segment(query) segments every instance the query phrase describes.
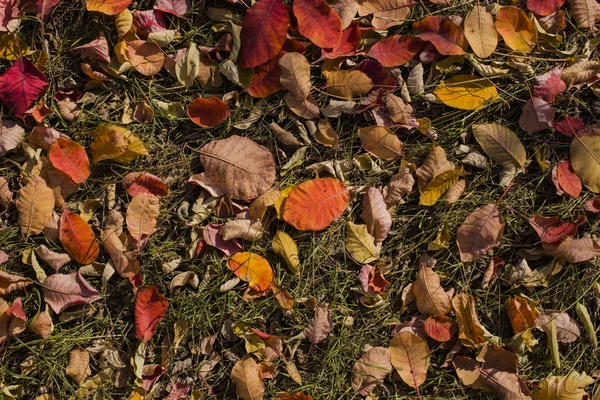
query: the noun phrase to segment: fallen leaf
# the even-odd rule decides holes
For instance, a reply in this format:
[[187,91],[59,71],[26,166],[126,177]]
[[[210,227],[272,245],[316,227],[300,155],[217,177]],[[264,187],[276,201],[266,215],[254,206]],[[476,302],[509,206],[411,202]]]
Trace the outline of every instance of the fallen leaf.
[[464,54],[467,47],[467,41],[461,28],[450,19],[440,16],[429,16],[421,20],[413,23],[413,29],[415,36],[424,41],[431,42],[439,53],[443,55],[460,55]]
[[533,0],[527,0],[527,8],[535,14],[539,16],[547,16],[555,12],[563,6],[565,0],[553,0],[549,1]]
[[477,124],[473,125],[473,133],[475,138],[487,155],[504,168],[509,168],[516,166],[520,168],[524,168],[525,162],[527,157],[525,149],[517,135],[511,130],[497,123],[488,123],[486,124]]
[[13,194],[11,190],[10,191],[9,183],[7,179],[3,177],[0,177],[0,204],[4,209],[8,209],[8,208],[13,201]]
[[345,248],[355,261],[361,264],[365,264],[370,263],[378,259],[380,251],[379,250],[375,243],[375,239],[369,234],[366,225],[355,224],[350,221],[346,223],[346,229]]
[[238,252],[242,251],[242,247],[237,240],[234,239],[229,241],[225,241],[219,233],[220,225],[210,224],[203,228],[203,238],[207,245],[211,246],[223,252],[225,255],[230,256]]
[[206,128],[217,126],[230,116],[230,110],[228,105],[219,98],[215,96],[207,99],[200,97],[198,97],[191,102],[187,109],[187,116],[197,125]]
[[534,97],[538,97],[549,103],[553,102],[554,98],[566,90],[566,83],[561,79],[562,67],[554,67],[554,68],[542,75],[535,77],[533,88],[533,93]]
[[555,114],[553,107],[543,99],[538,97],[533,97],[527,101],[522,111],[523,111],[519,120],[519,124],[522,129],[531,134],[547,129],[551,129]]
[[310,72],[310,64],[306,58],[302,54],[295,52],[291,52],[283,55],[279,60],[279,66],[281,70],[280,82],[283,87],[291,92],[298,99],[306,99],[310,94],[311,89]]
[[579,373],[575,371],[571,371],[567,376],[550,376],[540,383],[533,392],[533,400],[557,400],[561,399],[568,400],[582,400],[587,394],[585,391],[585,387],[594,383],[594,378],[587,376],[585,372]]
[[342,28],[345,29],[349,27],[352,23],[358,11],[359,5],[356,0],[335,0],[330,3],[330,7],[339,15],[342,22]]
[[501,242],[504,228],[504,220],[495,204],[487,204],[476,209],[468,216],[459,228],[457,232],[457,243],[459,248],[461,262],[475,261],[494,247],[498,246]]
[[65,373],[73,379],[80,385],[91,375],[90,362],[90,355],[88,351],[84,349],[75,349],[70,352],[69,359],[69,364],[67,365]]
[[368,187],[363,198],[363,211],[360,216],[367,226],[367,229],[370,235],[374,237],[376,243],[383,242],[387,237],[390,231],[392,223],[392,219],[382,195],[380,191],[372,187]]
[[404,102],[401,97],[396,96],[390,93],[386,98],[386,107],[390,115],[391,120],[405,127],[418,127],[418,123],[416,118],[414,114],[414,108],[409,104]]
[[546,217],[537,215],[529,219],[529,222],[535,230],[543,243],[557,243],[562,241],[568,237],[573,236],[577,234],[578,227],[586,222],[585,216],[579,214],[577,221],[573,222],[565,222],[557,217]]
[[47,309],[39,313],[32,319],[29,325],[29,328],[32,332],[45,339],[51,335],[54,329],[54,325],[51,317]]
[[49,159],[53,166],[66,174],[76,183],[82,183],[89,177],[90,173],[89,160],[83,147],[76,142],[66,138],[59,137],[53,141],[49,148]]
[[446,193],[444,204],[445,207],[448,207],[456,202],[460,197],[466,188],[466,182],[464,179],[460,179],[450,187]]
[[418,398],[420,397],[419,388],[425,381],[430,363],[430,350],[425,340],[410,332],[400,332],[393,337],[390,342],[390,347],[391,363],[406,384],[416,389]]
[[4,156],[7,152],[16,148],[22,142],[25,132],[25,130],[20,125],[13,121],[3,119],[0,123],[0,156]]
[[62,267],[70,262],[71,258],[67,254],[55,252],[49,249],[45,245],[41,245],[34,251],[38,256],[52,267],[55,271],[59,271]]
[[575,117],[566,116],[561,120],[553,123],[553,127],[558,131],[564,135],[572,138],[576,136],[579,132],[585,128],[584,122],[579,119]]
[[358,278],[361,286],[361,290],[366,294],[372,296],[376,296],[385,292],[385,288],[390,282],[385,279],[382,272],[380,268],[373,267],[369,265],[363,265],[359,273]]
[[417,308],[421,313],[431,315],[444,315],[449,313],[452,307],[450,295],[444,291],[440,284],[440,279],[437,273],[432,269],[422,264],[412,287],[413,293],[416,299]]
[[414,186],[415,180],[408,167],[403,163],[398,173],[392,176],[388,185],[383,190],[384,199],[387,205],[390,206],[396,203],[402,203],[405,195],[411,192]]
[[98,37],[89,43],[72,48],[71,50],[79,54],[84,58],[89,58],[87,59],[103,62],[109,64],[111,60],[110,59],[110,53],[108,43],[104,34],[102,32]]
[[504,6],[497,12],[495,24],[497,30],[500,34],[508,47],[515,51],[526,53],[530,52],[536,45],[538,41],[538,37],[537,30],[533,22],[522,9],[515,6]]
[[436,178],[456,169],[456,165],[452,162],[448,160],[445,150],[440,146],[433,146],[430,150],[424,163],[416,170],[416,174],[418,181],[418,186],[419,192],[424,193],[435,179]]
[[600,72],[600,62],[595,60],[591,61],[581,61],[563,69],[561,74],[561,78],[565,83],[569,87],[577,86],[583,84],[592,79],[595,79],[596,75]]
[[137,245],[138,252],[141,249],[142,245],[154,231],[160,211],[160,202],[158,198],[152,194],[146,193],[142,193],[133,197],[127,208],[126,218],[126,222],[129,234],[132,236]]
[[129,61],[134,68],[142,75],[151,76],[158,74],[164,65],[165,56],[163,51],[158,45],[141,40],[135,40],[127,43],[127,53]]
[[264,98],[284,88],[282,87],[280,80],[281,70],[279,66],[279,56],[276,57],[265,63],[253,68],[253,74],[250,82],[246,87],[246,92],[256,98]]
[[240,36],[241,40],[241,44],[238,57],[241,68],[250,68],[258,66],[267,62],[275,58],[279,53],[286,40],[287,31],[289,24],[289,17],[285,6],[281,0],[260,0],[253,5],[244,15]]
[[514,333],[516,335],[536,326],[537,311],[535,307],[535,303],[522,296],[514,296],[516,297],[509,298],[505,307]]
[[270,265],[267,260],[257,254],[250,252],[237,252],[230,257],[228,261],[229,268],[237,276],[241,279],[249,283],[250,288],[258,292],[263,292],[269,289],[270,285],[273,280],[273,272]]
[[109,159],[121,163],[126,164],[132,161],[137,157],[143,155],[148,155],[148,151],[142,142],[126,128],[115,125],[102,123],[92,133],[94,140],[91,145],[92,161],[97,162]]
[[578,27],[588,29],[591,31],[596,31],[596,24],[600,19],[600,4],[595,0],[569,0],[570,13],[577,24]]
[[276,175],[274,158],[267,149],[244,137],[234,135],[225,139],[212,141],[200,148],[200,160],[205,168],[206,175],[209,179],[217,184],[227,197],[234,199],[246,200],[256,198],[272,187]]
[[231,372],[231,376],[236,388],[237,395],[244,400],[261,400],[264,398],[265,386],[263,381],[260,377],[260,372],[258,364],[250,357],[247,357],[236,362]]
[[297,20],[298,27],[298,31],[320,48],[334,48],[339,44],[342,38],[342,25],[340,17],[334,12],[324,0],[298,0],[293,2],[293,13]]
[[286,233],[282,231],[278,230],[274,236],[272,242],[272,248],[274,252],[284,258],[285,261],[290,270],[295,273],[299,273],[300,262],[299,257],[299,252],[298,247],[296,243],[292,237]]
[[192,0],[157,0],[153,7],[156,11],[157,10],[175,15],[182,18],[185,16],[186,12],[190,10],[192,6]]
[[436,88],[433,93],[441,101],[448,106],[460,109],[469,110],[480,110],[498,98],[498,93],[495,85],[486,79],[470,75],[461,74],[442,81]]
[[[352,21],[350,25],[344,28],[340,43],[335,48],[329,49],[321,49],[322,58],[333,59],[344,56],[346,57],[355,55],[358,49],[360,42],[362,33],[358,21]],[[356,2],[352,3],[357,6]],[[333,4],[329,5],[334,9],[333,8]]]
[[124,11],[131,4],[132,0],[86,0],[86,9],[89,11],[95,11],[103,13],[107,15],[116,15]]
[[385,67],[394,67],[403,65],[411,61],[416,54],[422,49],[422,40],[416,37],[405,35],[394,35],[381,40],[372,45],[366,55],[375,59],[381,63]]
[[19,213],[19,225],[23,234],[27,237],[38,234],[44,230],[46,224],[51,218],[54,206],[54,194],[41,177],[37,176],[29,180],[29,182],[18,192],[16,206]]
[[11,293],[15,291],[21,290],[34,282],[30,279],[16,275],[14,275],[4,271],[0,271],[0,296],[4,296]]
[[159,293],[158,289],[153,286],[143,288],[139,291],[136,297],[135,308],[135,322],[136,338],[145,343],[149,341],[155,333],[157,329],[157,325],[162,321],[168,309],[168,301],[166,297]]
[[110,210],[104,221],[104,228],[101,235],[101,242],[105,250],[109,255],[112,265],[119,275],[127,278],[134,277],[139,271],[140,265],[134,255],[126,253],[126,247],[120,237],[123,232],[123,228],[124,218],[117,210]]
[[580,339],[581,335],[580,328],[576,321],[570,317],[567,313],[556,310],[547,310],[540,313],[537,317],[536,328],[540,329],[548,334],[550,320],[553,321],[556,327],[558,341],[565,343],[571,343]]
[[307,339],[314,345],[323,342],[329,335],[333,327],[333,324],[330,311],[327,304],[321,304],[314,309],[315,315],[309,322],[306,328],[304,329],[304,333]]
[[371,25],[378,30],[387,30],[387,29],[401,24],[405,22],[410,14],[411,9],[410,8],[413,3],[409,0],[367,0],[358,2],[358,12],[361,17],[373,14]]
[[487,332],[486,330],[479,321],[475,305],[475,299],[470,295],[465,293],[461,293],[452,298],[452,306],[456,315],[459,332],[459,338],[463,345],[469,347],[479,347],[486,343],[484,336]]
[[14,33],[10,32],[0,33],[0,58],[5,59],[11,61],[15,60],[30,53],[30,50],[27,44],[18,36]]
[[378,385],[382,383],[384,379],[392,370],[390,349],[382,347],[373,347],[364,353],[358,361],[353,365],[352,388],[356,391],[358,395],[365,396],[371,393]]
[[[26,328],[27,317],[23,309],[22,299],[20,297],[15,299],[10,307],[4,299],[0,297],[0,345],[4,342],[7,337],[11,337],[23,332]],[[2,393],[6,394],[5,389]]]
[[488,12],[484,6],[478,5],[474,5],[464,21],[464,34],[474,53],[480,58],[486,58],[492,55],[496,49],[498,42],[498,34],[495,27],[492,14]]
[[139,194],[146,193],[159,197],[163,197],[167,195],[168,191],[163,180],[156,176],[146,172],[133,172],[126,175],[122,183],[125,190],[130,196],[134,197]]
[[364,72],[356,70],[335,70],[327,73],[327,91],[331,94],[338,97],[346,99],[350,99],[364,95],[370,91],[373,86],[373,81]]
[[571,143],[570,149],[571,157],[571,164],[575,172],[583,184],[595,193],[600,192],[600,136],[577,136]]
[[392,160],[402,155],[402,149],[403,145],[399,138],[391,130],[384,126],[372,126],[370,127],[362,127],[358,129],[361,145],[371,154],[383,160]]
[[432,315],[426,319],[423,323],[423,328],[428,336],[439,342],[446,342],[450,340],[455,336],[457,328],[455,322],[450,318],[446,316],[440,315]]
[[101,299],[100,293],[88,283],[78,271],[67,275],[61,274],[54,274],[47,277],[43,284],[43,298],[56,314],[59,314],[66,309],[79,304],[88,304]]
[[2,101],[7,109],[11,111],[17,118],[23,118],[25,113],[37,99],[47,91],[48,87],[48,82],[46,78],[31,62],[24,58],[18,58],[0,77],[0,101]]
[[89,264],[97,258],[99,254],[99,246],[93,231],[85,220],[79,215],[72,212],[65,207],[60,220],[60,240],[67,253],[77,262],[84,265]]
[[315,231],[323,229],[328,226],[343,213],[348,205],[350,196],[348,190],[344,184],[338,180],[333,178],[318,178],[301,183],[301,184],[294,187],[290,192],[283,205],[283,219],[298,230],[310,230]]

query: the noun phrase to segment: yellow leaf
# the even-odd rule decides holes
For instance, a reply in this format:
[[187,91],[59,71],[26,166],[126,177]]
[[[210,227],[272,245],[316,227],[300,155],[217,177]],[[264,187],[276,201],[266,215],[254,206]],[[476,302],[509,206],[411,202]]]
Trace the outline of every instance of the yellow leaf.
[[299,274],[299,269],[300,263],[299,256],[298,247],[296,243],[292,237],[286,233],[278,230],[273,238],[272,245],[273,251],[283,257],[286,263],[292,272]]
[[20,190],[17,197],[16,206],[19,213],[19,225],[22,232],[26,237],[40,233],[45,228],[46,224],[52,216],[52,212],[54,207],[54,193],[40,176],[36,176],[29,181],[27,185]]
[[498,93],[495,85],[486,79],[470,75],[458,75],[442,81],[434,91],[436,97],[445,104],[451,107],[467,110],[476,110],[484,108],[484,106],[494,101],[498,98]]
[[148,155],[148,151],[142,142],[126,128],[120,126],[109,124],[102,124],[90,133],[94,136],[94,140],[91,145],[92,159],[95,162],[109,159],[121,163],[126,164],[134,160],[137,156]]
[[283,214],[284,210],[285,201],[291,192],[297,185],[293,185],[288,187],[281,191],[279,198],[275,201],[274,206],[277,212],[278,219],[282,219]]
[[534,48],[538,41],[537,30],[533,22],[522,9],[514,6],[504,6],[497,12],[495,25],[497,30],[504,40],[507,46],[516,51],[524,53],[530,52]]
[[25,42],[14,33],[2,33],[0,36],[0,58],[5,59],[11,61],[16,59],[29,53],[29,48]]
[[273,280],[273,272],[270,265],[266,259],[256,254],[249,252],[239,252],[231,256],[228,262],[229,268],[241,279],[249,283],[250,288],[258,292],[262,292],[269,289],[270,285]]
[[485,329],[479,322],[475,306],[475,300],[470,294],[462,293],[455,296],[452,300],[452,305],[456,315],[458,328],[459,328],[459,339],[461,340],[462,344],[468,347],[479,347],[487,342],[484,337]]
[[281,196],[281,190],[277,187],[272,187],[253,201],[249,208],[249,214],[252,219],[257,220],[262,218],[267,208],[276,204],[278,200]]
[[366,264],[374,261],[379,258],[379,249],[375,244],[373,236],[368,233],[367,226],[362,224],[355,224],[351,222],[347,222],[346,227],[347,232],[346,234],[345,243],[346,249],[353,259],[362,264]]
[[463,171],[459,169],[447,171],[437,176],[432,180],[429,183],[425,189],[421,194],[419,205],[429,206],[433,206],[437,201],[453,184],[457,182]]
[[584,390],[585,387],[594,383],[594,379],[586,375],[585,371],[581,374],[575,371],[571,371],[567,376],[552,376],[547,378],[533,391],[533,400],[582,400],[586,394]]
[[592,191],[596,193],[600,192],[600,136],[590,135],[591,136],[575,137],[572,142],[570,148],[571,158],[571,162],[573,169],[584,185]]

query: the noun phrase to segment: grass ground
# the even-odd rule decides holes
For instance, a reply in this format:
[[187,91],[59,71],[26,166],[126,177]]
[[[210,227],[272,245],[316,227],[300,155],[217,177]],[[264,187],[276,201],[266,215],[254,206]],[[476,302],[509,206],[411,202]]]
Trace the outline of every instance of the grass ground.
[[[157,115],[151,125],[133,123],[130,128],[148,147],[152,156],[138,159],[132,166],[123,167],[109,161],[96,164],[86,186],[68,201],[74,207],[79,199],[102,198],[107,184],[117,184],[119,201],[129,202],[120,186],[124,175],[134,170],[153,173],[166,181],[171,192],[163,201],[157,230],[140,256],[145,283],[157,286],[170,300],[170,310],[152,342],[152,352],[146,362],[159,362],[163,337],[172,333],[174,321],[185,319],[191,330],[155,391],[158,399],[165,395],[171,378],[188,380],[208,398],[235,399],[235,388],[229,374],[237,358],[245,354],[243,340],[228,342],[219,334],[225,321],[244,322],[265,332],[275,328],[284,339],[299,334],[313,314],[299,303],[291,313],[280,311],[272,297],[244,303],[240,288],[221,294],[218,287],[232,277],[222,256],[212,249],[197,259],[181,263],[179,270],[192,270],[201,278],[209,267],[219,274],[198,291],[185,288],[169,294],[168,285],[172,277],[163,273],[161,265],[181,256],[190,241],[191,230],[180,220],[177,210],[184,201],[193,201],[200,190],[185,183],[191,174],[202,171],[197,154],[190,149],[235,133],[247,136],[277,153],[278,170],[287,160],[266,127],[283,108],[282,95],[270,96],[268,110],[250,129],[240,132],[232,126],[247,117],[250,108],[242,106],[224,124],[212,129],[201,129],[187,119]],[[284,229],[300,243],[301,277],[291,274],[270,249],[268,238],[246,246],[266,256],[276,272],[277,279],[297,300],[313,296],[329,304],[335,325],[332,338],[314,348],[305,340],[296,352],[296,363],[304,382],[301,388],[288,377],[281,361],[277,378],[267,381],[267,399],[281,391],[302,391],[318,399],[352,398],[351,369],[367,344],[387,346],[393,326],[417,313],[414,305],[401,312],[400,291],[415,278],[419,259],[445,222],[453,235],[474,207],[499,200],[506,189],[498,185],[498,169],[479,170],[468,167],[468,187],[459,201],[446,210],[441,203],[429,208],[419,206],[416,192],[394,210],[392,231],[383,248],[380,264],[390,284],[385,302],[371,309],[361,305],[356,290],[359,267],[344,251],[344,218],[320,233],[299,233],[275,219],[269,229]],[[131,354],[137,345],[133,325],[133,295],[128,281],[113,276],[92,314],[67,322],[56,322],[55,332],[44,341],[28,331],[9,340],[0,353],[0,383],[25,386],[25,399],[48,391],[60,400],[74,394],[79,386],[64,373],[70,351],[77,346],[88,347],[103,341]],[[429,253],[438,260],[437,269],[445,287],[473,294],[481,321],[492,333],[507,339],[513,334],[503,306],[509,297],[525,293],[545,308],[573,312],[575,303],[580,300],[598,316],[598,300],[592,296],[591,285],[600,279],[598,261],[567,266],[547,286],[530,292],[512,288],[501,278],[488,289],[480,289],[486,262],[461,264],[453,238],[449,249]],[[51,56],[47,72],[51,94],[72,80],[82,86],[87,80],[79,68],[79,58],[68,51],[72,46],[89,42],[104,30],[112,47],[115,39],[112,18],[84,11],[83,1],[61,1],[43,26],[37,20],[24,21],[31,49],[43,49],[46,41]],[[590,193],[578,199],[557,196],[547,171],[541,171],[534,160],[499,203],[507,223],[502,245],[492,253],[516,264],[519,250],[533,248],[539,239],[522,215],[555,215],[574,220]],[[197,86],[186,90],[164,72],[151,79],[130,71],[125,81],[113,80],[94,103],[86,104],[81,116],[73,123],[63,121],[57,113],[50,120],[51,125],[87,146],[91,140],[85,133],[105,121],[120,122],[125,95],[135,103],[155,99],[188,103],[202,92]],[[444,147],[451,159],[459,136],[474,122],[499,121],[516,130],[521,107],[529,96],[527,85],[533,78],[513,73],[501,78],[501,101],[481,112],[455,111],[416,100],[416,115],[430,117],[440,137],[434,142]],[[598,356],[584,339],[569,345],[561,345],[562,367],[555,370],[542,332],[536,334],[541,343],[520,359],[520,375],[533,385],[549,375],[563,375],[574,369],[592,374],[598,366]],[[440,367],[446,352],[433,347],[431,369],[421,392],[425,398],[456,399],[490,399],[494,395],[463,388],[452,369]],[[303,166],[325,160],[350,159],[361,151],[356,128],[370,124],[363,115],[350,115],[331,122],[340,137],[340,148],[335,150],[318,145],[310,146]],[[1,216],[0,247],[12,257],[4,269],[32,277],[31,268],[19,262],[21,251],[42,243],[59,252],[61,247],[38,236],[24,241],[15,222],[18,215],[13,207]],[[209,46],[215,43],[205,6],[230,7],[241,12],[244,8],[216,0],[208,0],[204,6],[196,0],[194,10],[179,26],[184,36],[172,49],[183,47],[190,41]],[[591,108],[595,100],[587,93],[573,93],[556,106],[557,115],[579,113],[586,123],[598,122]],[[568,144],[548,132],[542,137],[529,137],[519,131],[531,160],[535,148],[548,145],[551,156],[568,157]],[[198,351],[203,338],[217,334],[216,349],[223,359],[203,381],[197,378],[197,366],[207,358]],[[349,185],[385,185],[400,166],[397,162],[381,163],[384,173],[372,176],[356,171],[349,175]],[[421,165],[431,144],[417,133],[401,134],[407,159]],[[26,313],[33,316],[42,306],[41,286],[31,285],[24,299]],[[95,398],[116,399],[126,397],[134,387],[131,379],[126,387],[117,389],[108,382],[100,388]],[[385,381],[392,399],[414,398],[416,392],[397,380]],[[290,185],[312,176],[300,166],[283,179]],[[590,214],[582,230],[600,236],[597,216]],[[441,12],[466,14],[473,2],[459,2]],[[0,170],[15,182],[19,172],[13,164],[2,162]],[[537,74],[545,72],[555,63],[530,60]],[[35,369],[24,374],[18,364],[32,358]],[[358,218],[359,202],[355,198],[347,218]],[[137,9],[150,9],[154,1],[142,0],[133,5]],[[573,34],[566,39],[580,47],[586,38]],[[102,366],[94,358],[91,371],[98,373]],[[222,93],[238,88],[226,82]],[[348,316],[355,318],[352,327],[343,323]],[[96,288],[100,286],[98,277],[89,279]],[[325,83],[320,77],[315,77],[315,87]],[[530,264],[534,268],[548,259]],[[64,272],[76,270],[71,264]],[[428,6],[431,12],[442,9]]]

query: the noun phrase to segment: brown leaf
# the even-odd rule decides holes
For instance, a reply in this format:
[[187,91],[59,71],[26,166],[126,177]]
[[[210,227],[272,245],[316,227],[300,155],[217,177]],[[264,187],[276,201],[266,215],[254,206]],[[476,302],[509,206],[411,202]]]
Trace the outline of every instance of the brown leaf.
[[386,98],[386,107],[389,112],[391,120],[397,123],[407,127],[417,127],[418,123],[414,114],[413,107],[409,104],[405,103],[401,98],[392,94],[388,94]]
[[34,317],[30,323],[29,328],[30,330],[44,339],[51,335],[54,329],[54,325],[51,317],[48,311],[46,310],[41,312]]
[[315,308],[315,315],[309,322],[308,326],[304,330],[305,335],[313,345],[323,342],[329,335],[333,327],[333,323],[331,317],[331,313],[326,304],[321,304]]
[[402,204],[404,196],[412,191],[414,186],[415,181],[410,169],[407,165],[403,162],[398,173],[392,176],[388,185],[384,188],[383,193],[384,198],[387,205],[391,206],[397,203]]
[[369,127],[363,127],[358,130],[362,146],[371,154],[383,160],[392,160],[402,155],[402,143],[400,140],[391,130],[384,126],[373,126]]
[[504,220],[500,213],[496,204],[488,204],[474,210],[465,220],[459,228],[457,232],[457,243],[459,248],[461,262],[475,261],[492,248],[499,245],[502,238],[504,227]]
[[444,315],[450,312],[452,307],[451,298],[440,285],[440,279],[437,273],[425,265],[421,265],[419,272],[417,273],[417,277],[413,285],[413,293],[416,299],[417,308],[421,313],[431,315]]
[[5,119],[0,120],[0,156],[3,156],[9,151],[16,148],[22,141],[25,133],[25,130],[19,125],[16,122]]
[[138,252],[143,244],[154,231],[160,211],[160,200],[155,196],[148,193],[142,193],[133,197],[127,208],[126,221],[128,231],[135,241],[137,245]]
[[487,331],[481,324],[478,319],[477,312],[475,306],[475,299],[470,295],[465,293],[461,293],[452,298],[452,306],[456,315],[459,332],[459,339],[461,340],[462,344],[468,347],[479,347],[487,342],[484,337]]
[[13,194],[10,189],[8,180],[4,177],[0,177],[0,206],[2,206],[5,210],[9,207],[13,200]]
[[390,214],[386,207],[386,204],[380,191],[373,187],[368,187],[363,198],[363,211],[360,216],[367,226],[367,230],[374,238],[376,243],[383,242],[387,237],[390,231],[392,223],[392,219]]
[[526,298],[521,296],[516,296],[512,298],[509,298],[506,305],[506,311],[510,320],[513,331],[515,335],[525,331],[536,326],[536,318],[538,313],[535,307],[535,303],[530,301]]
[[206,171],[206,176],[218,186],[228,198],[243,200],[253,199],[259,196],[269,189],[274,184],[276,173],[273,155],[265,148],[246,138],[234,135],[226,139],[213,141],[203,146],[200,150],[200,159]]
[[126,278],[133,277],[139,272],[140,266],[134,254],[127,254],[125,246],[120,237],[122,233],[122,228],[124,221],[123,216],[117,211],[113,209],[108,214],[105,219],[104,228],[101,235],[101,242],[105,250],[109,255],[112,265],[119,275]]
[[47,262],[56,272],[62,267],[71,261],[71,259],[68,254],[60,253],[55,252],[49,249],[44,245],[40,245],[35,251],[38,256],[43,260]]
[[588,261],[600,255],[600,242],[596,239],[590,237],[586,237],[578,239],[574,239],[570,237],[567,237],[556,247],[543,248],[545,254],[555,257],[559,257],[570,263],[575,263]]
[[283,55],[279,60],[279,66],[281,70],[280,82],[283,87],[291,92],[298,99],[306,99],[310,94],[311,87],[310,74],[310,64],[306,58],[302,54],[295,52],[291,52]]
[[319,143],[329,147],[338,148],[339,137],[338,135],[331,125],[327,120],[322,119],[317,122],[317,128],[314,134],[315,140]]
[[430,351],[426,341],[411,332],[400,332],[391,339],[390,344],[391,363],[405,383],[417,390],[418,397],[420,397],[419,391],[419,387],[425,382],[430,361]]
[[78,271],[67,275],[61,274],[54,274],[47,277],[44,282],[43,293],[44,299],[56,314],[60,314],[64,310],[72,306],[94,302],[101,299],[99,294],[83,277]]
[[548,334],[550,321],[554,321],[556,328],[558,341],[565,343],[570,343],[579,340],[581,336],[580,328],[576,321],[570,317],[567,313],[556,310],[547,310],[540,313],[537,317],[536,327]]
[[41,177],[37,176],[29,180],[28,184],[19,191],[16,203],[17,210],[19,211],[19,224],[22,232],[26,237],[40,233],[45,227],[47,222],[50,220],[54,206],[54,194],[52,190]]
[[4,296],[18,290],[20,290],[34,282],[30,279],[16,275],[11,274],[7,272],[0,270],[0,296]]
[[333,95],[346,99],[350,99],[367,94],[373,88],[373,81],[364,72],[356,70],[336,70],[328,73],[327,76],[327,91]]
[[269,128],[277,140],[284,145],[288,146],[299,147],[303,146],[303,143],[296,138],[293,134],[286,130],[282,128],[275,122],[271,122]]
[[382,383],[384,379],[392,370],[390,349],[382,347],[373,347],[363,354],[359,360],[355,364],[353,368],[352,387],[358,394],[364,396],[370,394],[377,385]]
[[265,386],[263,381],[260,377],[259,365],[251,358],[247,356],[247,358],[239,360],[234,366],[231,372],[231,376],[236,387],[237,395],[244,400],[262,400],[264,397]]
[[84,349],[73,349],[70,354],[69,363],[66,369],[66,374],[75,380],[80,386],[91,374],[91,370],[89,364],[90,359],[90,355],[88,351]]
[[428,185],[437,177],[448,171],[455,170],[456,168],[455,164],[447,159],[445,150],[440,146],[433,146],[431,149],[424,163],[416,170],[416,174],[418,181],[418,186],[419,192],[423,193],[427,188]]

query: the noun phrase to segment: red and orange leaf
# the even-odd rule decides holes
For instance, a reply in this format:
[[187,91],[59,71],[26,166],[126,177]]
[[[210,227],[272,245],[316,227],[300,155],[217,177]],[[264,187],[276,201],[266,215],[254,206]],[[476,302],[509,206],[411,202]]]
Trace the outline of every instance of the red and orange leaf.
[[437,341],[441,342],[445,342],[451,339],[456,333],[456,323],[450,318],[446,316],[440,315],[435,315],[427,318],[423,323],[423,327],[427,335]]
[[145,343],[149,341],[155,333],[157,329],[157,325],[163,320],[168,308],[168,299],[160,293],[156,287],[150,286],[139,291],[136,298],[135,313],[136,337],[140,340]]
[[59,238],[63,246],[72,259],[83,265],[89,264],[97,258],[99,254],[99,246],[96,238],[91,228],[85,220],[80,215],[76,214],[65,208],[60,220]]
[[283,219],[294,227],[299,230],[312,230],[314,231],[324,229],[342,214],[348,205],[350,196],[348,190],[343,183],[336,179],[332,178],[317,178],[298,185],[292,189],[283,206]]
[[420,38],[406,35],[393,35],[395,36],[388,37],[374,44],[366,55],[375,59],[381,63],[384,67],[393,67],[402,65],[408,62],[421,50],[422,42]]
[[52,142],[49,149],[49,158],[52,165],[57,169],[63,172],[71,178],[74,183],[82,183],[90,176],[90,165],[88,157],[83,147],[73,140],[67,138],[59,137]]
[[216,126],[230,116],[230,110],[227,104],[217,97],[216,96],[207,99],[200,97],[193,100],[188,107],[187,110],[188,117],[196,124],[205,128]]
[[527,8],[535,14],[539,16],[547,16],[552,14],[558,10],[565,2],[565,0],[527,0]]
[[538,42],[538,38],[537,29],[534,23],[521,8],[513,6],[504,6],[497,12],[495,24],[497,30],[504,40],[507,46],[516,51],[526,53],[532,50]]
[[250,68],[258,66],[265,63],[274,58],[278,55],[286,39],[289,22],[288,14],[285,6],[281,0],[260,0],[253,5],[246,13],[242,22],[241,35],[241,45],[239,53],[239,63],[242,68]]
[[295,0],[293,6],[293,12],[298,22],[298,29],[301,34],[309,39],[316,45],[321,48],[336,48],[342,39],[342,23],[338,14],[323,0]]
[[126,9],[132,2],[132,0],[87,0],[86,5],[86,9],[89,11],[95,11],[103,13],[107,15],[116,15],[120,13]]
[[250,288],[258,292],[263,292],[270,288],[273,278],[273,272],[270,265],[266,259],[254,253],[248,252],[239,252],[234,254],[229,258],[228,265],[231,271],[232,271],[241,279],[249,283]]
[[416,36],[425,41],[431,42],[440,54],[445,55],[460,55],[464,54],[467,47],[467,42],[462,29],[451,20],[447,18],[439,16],[430,16],[413,23],[413,29]]
[[264,98],[284,88],[283,87],[280,82],[281,70],[279,66],[279,62],[280,56],[277,57],[266,63],[254,68],[251,82],[246,89],[247,93],[256,98]]
[[144,193],[152,194],[158,197],[162,197],[166,196],[168,192],[165,184],[162,179],[154,175],[144,172],[133,172],[126,175],[122,184],[128,194],[133,197],[139,194]]
[[557,165],[557,180],[562,190],[571,196],[577,199],[580,195],[582,190],[582,184],[581,180],[577,175],[571,165],[569,161],[560,160]]
[[578,227],[586,222],[585,216],[579,215],[577,220],[573,222],[569,221],[565,222],[558,217],[546,217],[538,215],[528,219],[528,221],[535,230],[543,243],[555,243],[560,242],[568,237],[576,235],[578,230]]
[[343,32],[341,41],[334,49],[322,49],[322,58],[333,59],[339,57],[347,57],[355,55],[361,39],[361,30],[357,21],[353,21]]

